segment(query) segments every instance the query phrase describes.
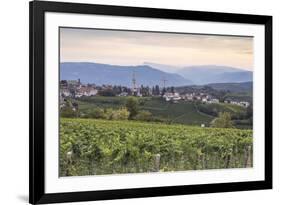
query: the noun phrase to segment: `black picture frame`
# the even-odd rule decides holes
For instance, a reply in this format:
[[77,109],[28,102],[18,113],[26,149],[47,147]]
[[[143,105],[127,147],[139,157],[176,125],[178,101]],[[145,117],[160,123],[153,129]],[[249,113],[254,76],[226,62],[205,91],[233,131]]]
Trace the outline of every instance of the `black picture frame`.
[[[239,14],[193,11],[162,9],[129,7],[71,3],[36,1],[32,1],[29,6],[30,16],[30,40],[30,60],[30,108],[30,139],[29,150],[30,154],[29,177],[29,202],[32,204],[38,204],[64,202],[84,201],[114,199],[176,195],[207,193],[238,191],[268,189],[272,188],[272,16]],[[45,193],[45,148],[44,144],[45,130],[44,121],[45,113],[45,74],[44,65],[45,61],[44,54],[44,50],[45,12],[55,12],[120,16],[143,17],[169,19],[193,20],[202,21],[253,24],[265,25],[265,134],[265,180],[261,181],[210,184],[190,185],[144,188],[127,189],[100,191],[94,191],[63,193]]]

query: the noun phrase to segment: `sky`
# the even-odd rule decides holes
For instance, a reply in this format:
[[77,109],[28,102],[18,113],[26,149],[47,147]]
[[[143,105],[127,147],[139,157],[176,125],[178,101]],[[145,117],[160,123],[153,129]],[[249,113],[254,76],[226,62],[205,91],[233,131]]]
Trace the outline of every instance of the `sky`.
[[219,65],[230,66],[252,71],[254,58],[253,51],[253,37],[220,36],[214,35],[200,35],[151,32],[108,30],[69,28],[60,28],[60,56],[61,62],[91,62],[118,65],[140,65],[145,62],[149,62],[168,65],[177,67],[181,67],[193,65]]

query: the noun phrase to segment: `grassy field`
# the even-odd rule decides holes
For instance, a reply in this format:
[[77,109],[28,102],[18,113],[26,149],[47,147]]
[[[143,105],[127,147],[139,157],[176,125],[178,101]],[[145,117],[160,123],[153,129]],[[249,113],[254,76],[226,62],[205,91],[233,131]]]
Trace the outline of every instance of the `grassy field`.
[[71,176],[94,175],[149,172],[155,172],[212,169],[252,167],[252,130],[247,130],[212,128],[202,128],[194,126],[180,125],[170,125],[158,123],[149,123],[130,121],[114,121],[102,120],[61,118],[60,123],[60,176]]

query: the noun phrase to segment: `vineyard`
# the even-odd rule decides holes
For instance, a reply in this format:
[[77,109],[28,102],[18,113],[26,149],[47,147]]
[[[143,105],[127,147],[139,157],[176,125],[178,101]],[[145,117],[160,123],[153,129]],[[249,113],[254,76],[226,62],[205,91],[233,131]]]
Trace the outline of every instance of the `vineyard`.
[[[174,103],[167,102],[159,97],[143,97],[138,99],[139,101],[139,106],[140,110],[148,111],[156,118],[162,121],[169,121],[175,123],[190,125],[199,125],[204,124],[208,125],[215,117],[211,116],[199,112],[196,108],[193,103],[188,102],[184,102]],[[75,101],[79,104],[79,108],[82,113],[86,113],[92,110],[99,108],[111,108],[116,109],[120,108],[125,107],[128,97],[111,97],[95,96],[90,97],[85,97],[78,100],[80,101]]]
[[60,176],[72,176],[97,175],[127,173],[156,172],[211,169],[252,167],[252,131],[248,130],[211,128],[204,128],[182,125],[171,125],[156,123],[148,123],[132,121],[114,121],[87,119],[72,119],[60,118]]

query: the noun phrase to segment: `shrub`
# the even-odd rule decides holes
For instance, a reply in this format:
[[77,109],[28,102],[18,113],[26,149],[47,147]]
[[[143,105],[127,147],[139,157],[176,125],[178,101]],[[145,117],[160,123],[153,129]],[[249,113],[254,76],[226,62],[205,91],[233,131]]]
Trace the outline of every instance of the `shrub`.
[[129,118],[132,119],[138,114],[138,108],[139,104],[138,99],[134,98],[135,97],[132,97],[128,98],[128,99],[126,103],[126,107],[129,112],[130,113]]
[[145,121],[151,121],[152,119],[152,114],[148,111],[140,111],[135,117],[136,120]]
[[231,121],[231,117],[230,113],[226,112],[222,112],[224,113],[219,113],[219,116],[212,121],[211,124],[212,127],[221,128],[233,128],[234,126],[233,127],[233,122]]
[[71,107],[63,107],[65,108],[61,109],[60,114],[61,117],[71,118],[73,117],[77,117],[78,115],[78,111],[74,111]]
[[111,108],[106,108],[105,110],[104,108],[104,113],[105,115],[103,119],[111,120],[112,118],[113,113],[113,109]]
[[128,110],[125,108],[121,108],[117,110],[114,110],[111,115],[111,119],[114,120],[126,120],[128,119],[130,114]]
[[88,114],[90,118],[105,119],[105,113],[103,109],[99,108],[93,110]]

